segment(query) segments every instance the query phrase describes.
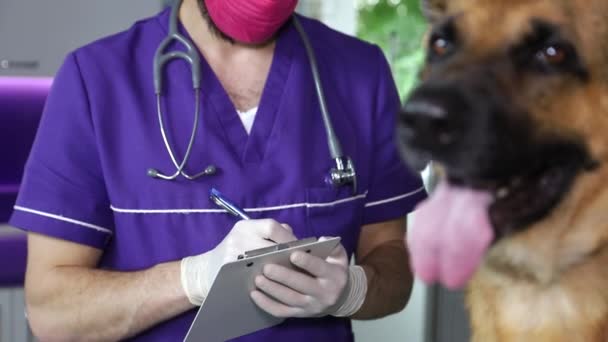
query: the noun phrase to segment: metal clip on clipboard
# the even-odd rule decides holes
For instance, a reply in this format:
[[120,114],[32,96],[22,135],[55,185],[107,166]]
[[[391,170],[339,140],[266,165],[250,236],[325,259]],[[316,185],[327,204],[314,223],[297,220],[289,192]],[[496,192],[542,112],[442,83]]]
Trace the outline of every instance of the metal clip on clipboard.
[[317,241],[317,238],[313,237],[309,237],[311,238],[307,238],[290,242],[285,243],[281,243],[271,246],[253,250],[247,251],[243,254],[238,256],[238,260],[240,260],[257,256],[294,247],[297,247],[303,245],[309,244]]

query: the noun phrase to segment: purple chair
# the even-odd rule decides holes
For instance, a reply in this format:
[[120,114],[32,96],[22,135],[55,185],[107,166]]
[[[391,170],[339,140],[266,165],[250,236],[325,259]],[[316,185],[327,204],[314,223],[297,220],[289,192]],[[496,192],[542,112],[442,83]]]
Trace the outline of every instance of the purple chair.
[[[24,167],[33,142],[46,99],[51,83],[51,79],[45,78],[28,78],[0,77],[0,224],[6,223],[10,217],[17,195]],[[8,287],[19,286],[23,285],[27,251],[25,234],[9,232],[0,228],[0,287]]]

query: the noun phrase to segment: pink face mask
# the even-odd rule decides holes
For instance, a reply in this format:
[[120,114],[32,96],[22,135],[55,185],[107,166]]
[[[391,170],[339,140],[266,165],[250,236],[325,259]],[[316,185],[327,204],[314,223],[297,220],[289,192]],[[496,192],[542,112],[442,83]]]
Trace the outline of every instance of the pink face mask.
[[209,15],[215,24],[223,33],[239,42],[254,44],[261,43],[269,40],[290,17],[295,10],[298,0],[205,0],[205,2]]

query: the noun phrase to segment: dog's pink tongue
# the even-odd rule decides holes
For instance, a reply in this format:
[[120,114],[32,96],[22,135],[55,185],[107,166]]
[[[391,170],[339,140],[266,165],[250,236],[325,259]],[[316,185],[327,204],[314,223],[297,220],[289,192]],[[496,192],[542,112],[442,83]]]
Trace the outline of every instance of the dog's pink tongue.
[[415,274],[424,281],[428,283],[439,281],[446,287],[454,289],[462,287],[472,276],[493,239],[494,235],[488,214],[488,210],[492,197],[490,193],[452,186],[444,181],[438,185],[431,197],[421,204],[415,214],[414,221],[407,238],[407,242],[411,255],[411,262]]

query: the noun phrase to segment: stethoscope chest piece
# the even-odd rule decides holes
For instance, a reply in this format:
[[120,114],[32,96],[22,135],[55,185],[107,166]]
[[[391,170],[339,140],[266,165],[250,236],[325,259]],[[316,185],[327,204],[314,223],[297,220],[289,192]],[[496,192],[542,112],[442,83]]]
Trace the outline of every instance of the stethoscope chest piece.
[[357,175],[355,169],[354,164],[351,158],[347,157],[342,157],[340,158],[336,158],[334,159],[336,167],[331,169],[327,178],[326,179],[326,183],[335,187],[351,186],[353,194],[357,194]]

